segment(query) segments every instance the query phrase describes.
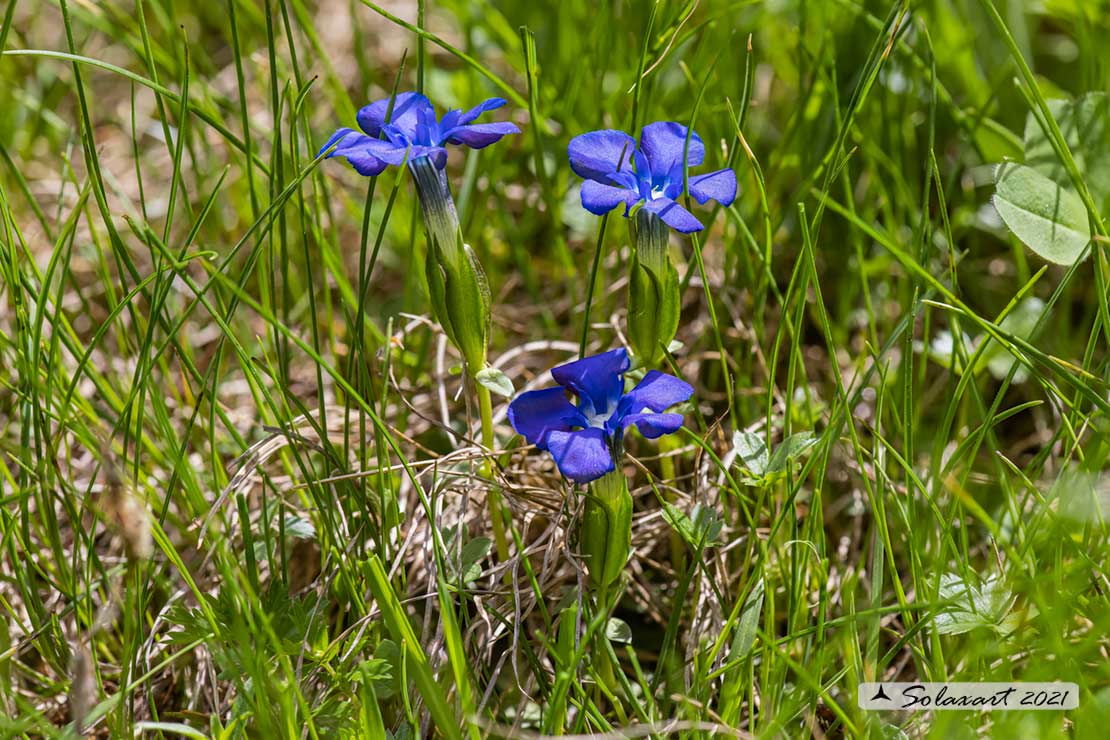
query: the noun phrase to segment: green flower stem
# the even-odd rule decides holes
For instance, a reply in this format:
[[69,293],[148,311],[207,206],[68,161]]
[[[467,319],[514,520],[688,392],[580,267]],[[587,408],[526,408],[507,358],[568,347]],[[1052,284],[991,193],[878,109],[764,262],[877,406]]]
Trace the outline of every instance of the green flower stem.
[[[483,445],[491,451],[494,447],[491,392],[477,380],[477,374],[485,367],[490,321],[490,296],[484,272],[472,250],[463,242],[456,210],[445,171],[439,168],[426,156],[411,161],[409,168],[413,176],[428,237],[426,268],[429,291],[435,315],[451,342],[462,353],[468,373],[475,381],[479,404]],[[491,525],[498,556],[503,563],[508,557],[508,545],[505,533],[506,517],[500,492],[493,480],[492,468],[487,457],[482,463],[481,474],[489,483],[487,498]]]
[[[678,449],[680,445],[677,440],[669,436],[659,437],[658,444],[661,472],[663,481],[672,481],[676,479],[676,472],[674,464],[674,459],[669,453]],[[684,572],[686,565],[686,544],[677,530],[671,527],[669,544],[672,564],[676,573],[680,574]],[[672,504],[676,503],[677,497],[674,491],[669,487],[664,490],[663,496],[665,501]]]
[[[630,280],[629,323],[633,346],[647,369],[663,361],[664,351],[674,337],[677,327],[681,302],[681,292],[676,270],[670,260],[668,249],[669,229],[658,216],[642,209],[635,214],[633,233],[636,255],[632,269],[648,277],[645,286],[634,291]],[[664,480],[673,480],[675,475],[673,459],[665,453],[677,448],[673,442],[665,437],[660,439],[661,469]],[[671,561],[680,573],[684,567],[686,546],[679,533],[672,529],[670,536]],[[637,332],[633,331],[633,313],[646,315],[638,334],[643,336],[637,340]],[[669,503],[675,502],[675,494],[668,490],[664,496]]]
[[[589,484],[580,535],[580,549],[586,557],[590,584],[592,588],[597,612],[607,620],[614,607],[612,587],[619,579],[630,554],[632,500],[625,476],[618,469]],[[608,698],[615,711],[623,713],[618,697],[619,685],[615,673],[616,667],[610,659],[606,632],[602,630],[593,637],[597,642],[592,658],[598,683],[597,688],[600,694]],[[620,450],[614,450],[614,458],[620,460]]]
[[[487,492],[487,501],[496,550],[500,561],[507,562],[509,553],[505,530],[505,514],[503,502],[499,490],[493,481],[492,468],[488,458],[482,462],[481,475],[490,483]],[[475,381],[479,402],[483,445],[490,450],[494,450],[494,438],[492,418],[492,406],[490,389]]]

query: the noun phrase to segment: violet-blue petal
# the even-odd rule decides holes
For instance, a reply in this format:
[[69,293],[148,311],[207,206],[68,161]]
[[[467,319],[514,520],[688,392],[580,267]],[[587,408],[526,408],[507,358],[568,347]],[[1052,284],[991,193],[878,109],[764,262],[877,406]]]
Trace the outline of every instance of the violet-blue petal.
[[417,109],[417,122],[415,134],[415,138],[411,138],[411,143],[422,145],[438,145],[442,143],[439,139],[439,127],[434,109],[430,105],[426,108],[421,107]]
[[603,215],[619,205],[625,204],[626,210],[640,199],[639,193],[635,190],[604,185],[592,180],[586,180],[582,183],[580,192],[582,205],[587,211],[596,215]]
[[625,169],[609,175],[605,184],[613,185],[637,192],[639,191],[639,181],[635,173],[629,170]]
[[729,205],[734,201],[737,191],[737,183],[735,172],[730,169],[724,169],[689,178],[689,192],[697,200],[699,204],[703,204],[712,199],[725,206]]
[[547,435],[547,447],[562,474],[569,479],[577,483],[587,483],[599,478],[615,469],[614,462],[603,430],[596,428],[590,428],[574,431],[553,430]]
[[623,374],[631,367],[627,351],[622,347],[614,350],[584,358],[551,369],[552,377],[561,385],[575,391],[579,396],[584,413],[607,413],[623,392]]
[[447,139],[443,132],[447,132],[459,125],[459,119],[461,115],[461,111],[457,109],[449,109],[439,121],[439,128],[440,134],[438,137],[441,141]]
[[[424,95],[414,92],[403,92],[396,95],[388,123],[404,133],[410,140],[414,139],[421,110],[434,110],[431,103]],[[377,137],[385,121],[391,98],[387,97],[372,103],[360,109],[357,115],[357,120],[360,128],[372,137]]]
[[508,122],[495,122],[483,124],[459,125],[443,133],[441,141],[457,145],[461,144],[476,149],[480,149],[496,142],[506,135],[521,133],[515,124]]
[[638,183],[645,184],[649,193],[651,189],[652,175],[652,169],[651,164],[646,154],[639,150],[633,151],[633,161]]
[[672,177],[677,169],[680,180],[683,160],[683,152],[687,151],[686,161],[690,168],[703,163],[705,153],[702,141],[696,133],[691,133],[688,152],[686,146],[687,127],[675,122],[657,122],[645,126],[642,131],[640,148],[650,161],[652,178]]
[[337,155],[346,159],[351,166],[361,175],[369,177],[378,175],[388,167],[390,164],[375,156],[365,149],[352,148],[344,151]]
[[411,146],[408,151],[408,161],[411,162],[421,157],[427,157],[432,161],[436,168],[442,170],[446,165],[448,153],[444,147],[440,146]]
[[[340,148],[342,148],[342,141],[349,138],[363,137],[363,135],[347,127],[342,127],[332,134],[327,141],[318,151],[316,156],[318,157],[335,144],[340,143]],[[329,154],[329,158],[335,156],[335,152]]]
[[621,398],[618,413],[622,415],[642,413],[645,409],[658,413],[689,399],[694,392],[691,385],[677,377],[657,370],[650,370],[636,386]]
[[635,148],[635,141],[625,132],[614,130],[599,130],[582,134],[573,138],[568,145],[568,154],[572,170],[581,177],[604,183],[609,182],[608,176],[620,169],[629,168]]
[[498,97],[489,99],[460,115],[456,125],[464,125],[468,124],[484,113],[501,107],[507,103],[506,99]]
[[381,173],[387,166],[403,164],[405,154],[405,147],[398,148],[390,142],[374,139],[356,132],[344,138],[331,156],[345,158],[362,176],[375,176]]
[[693,215],[674,200],[664,196],[646,202],[644,208],[657,215],[670,227],[681,233],[690,233],[702,230],[703,226]]
[[569,402],[562,387],[555,387],[522,393],[510,403],[507,413],[508,420],[516,432],[522,435],[531,444],[537,445],[541,449],[546,449],[546,440],[548,433],[555,430],[568,431],[575,427],[583,427],[588,425],[575,406]]
[[654,439],[664,435],[676,432],[683,425],[683,415],[675,413],[659,413],[649,412],[647,413],[631,414],[622,418],[620,424],[622,432],[634,424],[643,436],[649,439]]

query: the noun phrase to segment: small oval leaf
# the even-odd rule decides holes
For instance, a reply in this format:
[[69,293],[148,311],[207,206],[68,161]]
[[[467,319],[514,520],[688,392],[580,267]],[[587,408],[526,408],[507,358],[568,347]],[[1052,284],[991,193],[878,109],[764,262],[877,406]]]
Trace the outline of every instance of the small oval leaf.
[[754,476],[763,476],[767,471],[770,457],[766,442],[762,435],[746,430],[737,430],[733,436],[733,446],[736,450],[737,464],[748,471]]
[[632,633],[629,625],[621,619],[613,617],[608,620],[606,628],[606,637],[611,642],[616,642],[626,644],[632,644]]
[[1024,165],[1008,162],[1000,165],[996,171],[996,193],[993,199],[994,206],[1010,230],[1033,251],[1046,260],[1057,264],[1072,265],[1083,252],[1090,240],[1088,215],[1085,206],[1073,192],[1063,188],[1044,175]]
[[491,366],[488,366],[480,371],[475,375],[475,379],[482,385],[487,388],[492,392],[505,397],[512,397],[514,393],[514,387],[512,382],[505,373],[498,369]]

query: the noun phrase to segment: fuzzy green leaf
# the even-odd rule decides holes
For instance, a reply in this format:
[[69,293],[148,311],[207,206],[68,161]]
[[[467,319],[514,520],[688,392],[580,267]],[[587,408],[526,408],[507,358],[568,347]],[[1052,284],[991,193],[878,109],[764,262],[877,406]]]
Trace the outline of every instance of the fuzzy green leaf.
[[606,627],[606,636],[609,641],[625,644],[632,644],[632,634],[630,626],[624,621],[618,618],[613,617],[608,620]]
[[515,392],[514,386],[512,382],[505,373],[498,369],[493,367],[487,367],[475,374],[475,380],[492,392],[504,397],[511,398]]
[[736,463],[749,472],[753,476],[760,477],[766,473],[770,459],[768,449],[764,437],[756,433],[745,430],[739,430],[733,434],[733,445],[736,452]]
[[1072,191],[1062,188],[1046,176],[1027,166],[1014,163],[1003,163],[996,171],[996,193],[993,200],[995,207],[1010,230],[1033,251],[1046,260],[1057,264],[1070,265],[1078,259],[1090,240],[1089,222],[1086,207]]

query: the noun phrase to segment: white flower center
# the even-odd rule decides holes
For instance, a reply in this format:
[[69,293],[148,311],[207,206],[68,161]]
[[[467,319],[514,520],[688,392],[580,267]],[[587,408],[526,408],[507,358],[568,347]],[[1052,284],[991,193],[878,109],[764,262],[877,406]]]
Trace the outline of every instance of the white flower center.
[[615,412],[617,404],[613,403],[603,412],[597,412],[592,409],[592,404],[589,410],[583,410],[586,420],[591,428],[605,429],[605,425]]
[[664,188],[660,186],[652,188],[650,195],[650,199],[653,200],[664,197]]

